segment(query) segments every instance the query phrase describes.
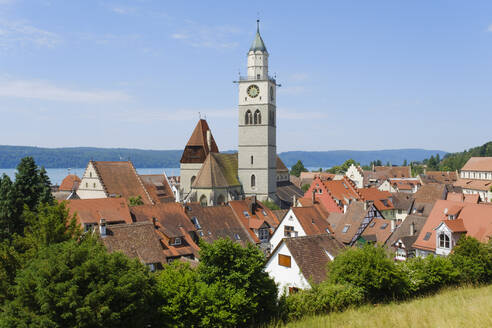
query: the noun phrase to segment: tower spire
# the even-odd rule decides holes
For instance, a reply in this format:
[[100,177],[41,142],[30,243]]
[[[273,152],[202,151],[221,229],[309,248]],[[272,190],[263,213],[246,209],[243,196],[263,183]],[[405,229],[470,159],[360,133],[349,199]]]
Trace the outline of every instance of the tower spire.
[[257,34],[259,34],[259,24],[260,20],[258,18],[257,20]]

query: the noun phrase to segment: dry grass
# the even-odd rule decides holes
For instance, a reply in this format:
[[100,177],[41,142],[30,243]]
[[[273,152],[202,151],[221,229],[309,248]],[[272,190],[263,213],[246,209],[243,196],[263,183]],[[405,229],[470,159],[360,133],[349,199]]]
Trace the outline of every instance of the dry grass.
[[[375,327],[421,328],[430,327],[435,328],[492,327],[492,286],[477,288],[457,288],[444,291],[434,296],[412,300],[404,303],[373,306],[368,305],[340,313],[334,313],[327,315],[307,318],[301,321],[291,323],[283,327],[297,328],[312,327],[361,327],[368,328]],[[281,325],[275,325],[271,327],[282,327]]]

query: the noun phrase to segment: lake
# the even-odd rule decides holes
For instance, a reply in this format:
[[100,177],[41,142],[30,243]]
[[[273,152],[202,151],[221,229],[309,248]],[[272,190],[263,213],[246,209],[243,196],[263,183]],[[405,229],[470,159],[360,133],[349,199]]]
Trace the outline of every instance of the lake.
[[[75,174],[80,177],[84,174],[85,168],[73,168],[69,169],[65,168],[48,168],[46,170],[50,179],[51,183],[59,185],[64,178],[69,174]],[[164,172],[169,176],[177,176],[181,173],[179,168],[137,168],[137,172],[144,175],[147,174],[161,174]],[[16,168],[4,169],[0,168],[0,176],[4,173],[14,180],[15,178]]]

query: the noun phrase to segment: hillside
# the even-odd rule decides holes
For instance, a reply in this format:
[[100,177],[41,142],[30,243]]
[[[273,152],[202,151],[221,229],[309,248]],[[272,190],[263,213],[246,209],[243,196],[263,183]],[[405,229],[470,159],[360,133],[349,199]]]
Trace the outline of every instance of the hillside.
[[486,143],[481,146],[475,147],[465,151],[456,153],[451,153],[447,154],[444,158],[439,164],[439,169],[449,171],[460,170],[468,160],[472,157],[485,157],[492,156],[492,141]]
[[[66,148],[47,148],[20,146],[0,146],[0,168],[15,168],[21,159],[26,156],[33,156],[38,164],[47,168],[70,168],[85,167],[90,159],[105,161],[132,160],[135,166],[139,168],[147,168],[164,167],[168,168],[179,167],[182,150],[145,150],[139,149],[117,148],[78,147]],[[281,153],[280,157],[289,168],[301,159],[306,167],[321,167],[325,168],[341,164],[348,159],[352,158],[363,165],[367,165],[374,160],[380,160],[384,163],[389,162],[399,166],[404,160],[411,161],[420,161],[438,153],[442,157],[446,152],[442,151],[415,149],[401,149],[399,150],[361,151],[346,150],[313,152],[307,151],[292,151]]]
[[271,327],[279,327],[303,328],[312,327],[362,327],[366,328],[393,327],[416,327],[420,328],[435,327],[455,328],[462,327],[492,327],[492,285],[486,287],[476,288],[460,288],[445,291],[430,297],[417,299],[406,303],[375,306],[369,305],[339,313],[334,313],[329,315],[309,318],[301,321],[291,323],[285,326],[277,325]]

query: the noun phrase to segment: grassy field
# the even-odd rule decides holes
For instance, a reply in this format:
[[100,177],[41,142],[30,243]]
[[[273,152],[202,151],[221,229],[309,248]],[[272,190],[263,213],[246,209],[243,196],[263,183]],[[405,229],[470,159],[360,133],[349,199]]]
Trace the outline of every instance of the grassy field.
[[477,288],[460,288],[444,291],[434,296],[417,299],[403,303],[373,306],[368,305],[355,309],[323,316],[312,317],[296,322],[291,323],[285,326],[275,325],[271,327],[289,327],[293,328],[316,327],[396,327],[400,328],[409,327],[421,328],[428,327],[436,328],[481,327],[492,327],[492,286]]

